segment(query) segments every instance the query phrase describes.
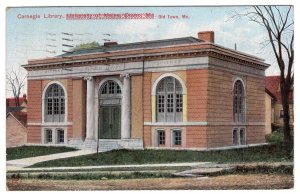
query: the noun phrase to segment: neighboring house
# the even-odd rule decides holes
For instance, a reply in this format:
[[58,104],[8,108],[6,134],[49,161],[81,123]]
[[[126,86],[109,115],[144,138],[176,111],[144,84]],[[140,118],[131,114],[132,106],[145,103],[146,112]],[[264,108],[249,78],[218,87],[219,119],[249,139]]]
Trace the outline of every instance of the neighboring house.
[[6,98],[6,113],[11,112],[27,112],[27,98],[26,94],[23,94],[23,97],[19,97],[19,102],[20,106],[18,106],[16,105],[16,101],[14,97],[12,98]]
[[29,60],[27,64],[23,66],[28,72],[28,139],[28,143],[53,144],[67,144],[71,146],[90,148],[96,148],[98,138],[99,148],[103,150],[118,148],[138,149],[145,148],[164,148],[185,149],[194,148],[201,149],[263,143],[265,142],[265,69],[269,67],[263,60],[254,56],[220,46],[214,43],[214,32],[198,32],[198,38],[189,37],[122,44],[114,42],[105,43],[98,48],[75,51],[51,58]]
[[6,147],[14,147],[23,145],[27,143],[27,127],[26,129],[27,123],[27,113],[25,112],[9,112],[6,117]]
[[274,123],[274,103],[276,98],[275,97],[266,87],[265,92],[265,124],[266,122],[265,126],[266,134],[268,134],[272,133],[272,123]]
[[[266,83],[266,106],[265,104],[266,109],[266,133],[270,133],[276,128],[282,128],[283,126],[283,111],[281,99],[280,86],[280,76],[267,76],[265,81]],[[289,97],[290,119],[290,123],[293,127],[294,119],[294,113],[293,108],[294,110],[293,95],[293,91],[291,91],[291,93]],[[274,129],[270,128],[272,124]],[[268,120],[267,118],[271,117]]]

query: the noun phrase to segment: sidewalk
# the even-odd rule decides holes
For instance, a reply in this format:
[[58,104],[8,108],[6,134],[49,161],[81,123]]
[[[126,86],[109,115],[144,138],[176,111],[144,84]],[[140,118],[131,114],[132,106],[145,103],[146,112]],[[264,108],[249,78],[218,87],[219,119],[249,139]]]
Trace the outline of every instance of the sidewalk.
[[100,170],[115,168],[134,168],[153,167],[195,167],[203,165],[210,163],[211,162],[188,162],[184,163],[171,163],[151,164],[143,164],[123,165],[113,165],[93,166],[86,166],[66,167],[56,167],[36,168],[17,168],[19,169],[13,168],[8,168],[8,166],[7,165],[7,170],[11,170],[26,171],[33,171],[31,172],[38,171],[45,171],[49,170],[53,171],[58,170],[74,170],[78,169],[83,170],[83,169],[87,170],[94,169],[102,169]]
[[85,155],[91,154],[96,152],[95,151],[89,150],[77,150],[79,151],[66,152],[55,154],[40,156],[27,158],[12,160],[6,162],[6,169],[9,170],[19,170],[25,167],[30,166],[36,163],[52,160],[66,158]]

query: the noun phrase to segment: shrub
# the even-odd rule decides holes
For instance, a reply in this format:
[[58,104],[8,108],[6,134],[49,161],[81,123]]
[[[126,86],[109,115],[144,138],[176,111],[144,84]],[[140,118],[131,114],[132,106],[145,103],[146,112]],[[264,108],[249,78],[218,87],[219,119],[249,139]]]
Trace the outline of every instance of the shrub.
[[280,132],[276,131],[270,134],[266,135],[266,141],[269,143],[279,144],[283,143],[283,136],[284,136],[282,131]]

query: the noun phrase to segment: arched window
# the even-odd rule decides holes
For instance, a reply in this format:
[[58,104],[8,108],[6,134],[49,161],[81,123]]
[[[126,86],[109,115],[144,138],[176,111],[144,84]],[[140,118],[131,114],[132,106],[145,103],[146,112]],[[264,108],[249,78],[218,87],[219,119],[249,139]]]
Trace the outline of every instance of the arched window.
[[100,94],[99,95],[100,104],[121,104],[121,100],[122,96],[121,93],[121,89],[118,83],[112,80],[109,80],[105,82],[101,85],[101,87],[99,91]]
[[164,78],[158,83],[156,90],[156,98],[157,122],[181,122],[182,120],[183,105],[182,100],[182,87],[179,81],[173,77],[169,76]]
[[233,94],[233,118],[234,122],[245,122],[245,93],[243,84],[241,80],[237,80],[234,85]]
[[44,104],[45,104],[44,118],[45,122],[64,122],[65,118],[65,94],[63,89],[60,85],[56,84],[51,84],[47,89],[45,95],[45,100]]
[[100,88],[101,95],[114,95],[112,96],[116,95],[121,94],[121,90],[119,84],[112,80],[109,80],[107,81],[106,82],[102,84],[101,89]]

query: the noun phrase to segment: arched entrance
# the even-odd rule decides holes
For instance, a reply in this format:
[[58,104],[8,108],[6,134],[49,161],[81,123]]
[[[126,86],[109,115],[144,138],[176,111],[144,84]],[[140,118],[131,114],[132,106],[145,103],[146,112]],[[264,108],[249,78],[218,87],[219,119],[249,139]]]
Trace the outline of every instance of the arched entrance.
[[98,129],[100,133],[100,139],[120,139],[121,137],[121,104],[122,96],[121,89],[118,83],[112,80],[108,80],[103,83],[100,88],[99,93],[99,124]]

